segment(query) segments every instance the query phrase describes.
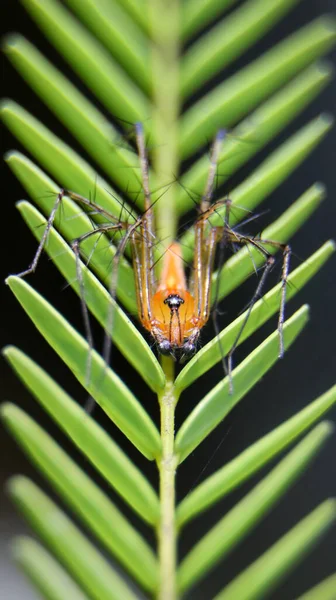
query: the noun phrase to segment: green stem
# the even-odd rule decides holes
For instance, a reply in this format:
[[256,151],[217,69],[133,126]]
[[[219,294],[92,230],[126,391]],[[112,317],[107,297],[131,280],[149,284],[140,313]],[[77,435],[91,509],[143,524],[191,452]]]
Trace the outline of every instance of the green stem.
[[158,594],[159,600],[176,600],[176,533],[175,510],[175,476],[177,464],[177,458],[174,452],[174,426],[175,408],[177,400],[173,385],[174,375],[174,365],[171,359],[163,357],[162,361],[162,365],[166,375],[167,383],[165,389],[160,397],[161,419],[162,454],[158,464],[160,475],[160,501],[161,505],[160,520],[158,532],[160,570],[160,586]]
[[[179,85],[179,36],[180,32],[179,11],[180,0],[149,0],[151,22],[153,90],[153,121],[154,143],[152,155],[152,164],[155,174],[155,187],[165,192],[163,197],[156,205],[156,224],[161,239],[167,246],[175,239],[177,228],[177,214],[174,195],[176,186],[170,185],[179,173],[178,140],[178,123],[180,108]],[[174,453],[174,421],[177,398],[174,392],[174,363],[170,358],[162,357],[162,364],[166,377],[166,386],[160,398],[162,450],[162,455],[158,461],[160,477],[160,500],[161,504],[160,521],[158,528],[158,537],[160,568],[160,587],[158,593],[159,600],[176,600],[176,535],[175,512],[175,477],[177,458]]]
[[157,221],[161,239],[168,244],[176,237],[177,223],[177,217],[175,205],[175,186],[170,185],[179,172],[179,161],[177,149],[178,143],[178,120],[180,108],[179,85],[179,31],[180,27],[179,16],[179,0],[151,0],[150,7],[152,40],[153,104],[153,117],[154,147],[152,155],[152,161],[156,177],[156,187],[165,191],[163,199],[157,203]]

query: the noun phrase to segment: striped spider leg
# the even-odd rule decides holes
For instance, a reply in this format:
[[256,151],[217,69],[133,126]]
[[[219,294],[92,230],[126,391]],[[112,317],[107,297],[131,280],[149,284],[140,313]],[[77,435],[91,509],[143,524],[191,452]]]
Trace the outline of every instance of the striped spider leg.
[[218,133],[211,152],[211,162],[205,192],[199,207],[199,215],[195,224],[195,249],[193,267],[193,274],[188,287],[186,279],[181,249],[179,243],[174,241],[165,251],[159,282],[155,282],[153,269],[149,268],[142,269],[143,265],[153,265],[153,245],[148,243],[148,239],[155,236],[152,227],[151,204],[148,184],[148,164],[141,127],[138,126],[138,143],[145,197],[147,201],[146,208],[146,218],[142,220],[141,227],[145,230],[142,236],[135,235],[132,247],[138,301],[139,315],[142,325],[149,331],[156,342],[158,349],[162,354],[171,356],[175,359],[181,361],[191,357],[196,351],[200,331],[209,319],[210,311],[210,290],[216,247],[218,240],[218,232],[216,228],[211,229],[209,238],[207,232],[207,222],[210,212],[214,211],[215,205],[211,206],[211,199],[220,149],[224,135],[223,131]]
[[[139,225],[141,218],[133,215],[123,204],[120,211],[126,210],[134,222],[124,221],[117,218],[98,204],[70,190],[61,189],[58,194],[54,205],[51,211],[40,242],[32,262],[28,269],[16,275],[20,278],[35,272],[43,250],[47,242],[50,231],[53,226],[57,211],[66,195],[78,205],[87,209],[88,216],[99,215],[107,220],[99,224],[93,224],[93,228],[72,241],[71,245],[76,258],[76,275],[79,286],[81,306],[86,336],[89,348],[87,360],[86,375],[86,385],[90,383],[93,340],[88,309],[85,300],[85,294],[83,274],[80,259],[80,249],[82,242],[95,235],[97,239],[86,262],[88,265],[101,235],[110,234],[109,240],[111,244],[116,233],[120,233],[121,237],[118,243],[113,257],[109,290],[111,298],[115,300],[117,286],[118,268],[120,259],[123,254],[128,241],[134,231]],[[103,352],[104,364],[108,366],[111,348],[111,336],[106,334],[104,338],[104,347]],[[113,328],[113,302],[110,302],[106,323],[106,331],[111,332]],[[90,412],[94,403],[90,397],[85,409]]]
[[268,246],[282,251],[283,257],[281,284],[280,304],[278,320],[279,350],[278,355],[281,359],[284,354],[283,328],[285,317],[286,291],[289,269],[291,250],[290,246],[277,241],[261,238],[263,237],[252,237],[240,234],[229,226],[228,217],[229,213],[230,201],[227,201],[227,207],[224,225],[211,229],[215,238],[217,229],[217,243],[226,245],[231,244],[235,246],[239,245],[243,247],[245,246],[250,250],[251,247],[256,249],[265,258],[265,263],[262,274],[256,289],[246,311],[245,316],[234,341],[227,355],[227,364],[223,361],[224,368],[227,373],[229,380],[229,393],[233,393],[232,371],[233,367],[232,361],[234,352],[237,347],[242,334],[255,304],[261,298],[266,279],[275,262],[275,257],[263,246]]
[[[250,303],[241,327],[227,356],[227,366],[223,356],[223,365],[228,376],[230,393],[233,391],[232,378],[232,357],[255,303],[261,296],[265,281],[275,261],[265,246],[281,249],[283,253],[282,282],[278,327],[279,335],[279,356],[283,356],[284,351],[283,336],[283,329],[287,279],[289,270],[290,247],[277,241],[243,235],[231,228],[229,224],[231,200],[212,201],[219,155],[225,132],[220,130],[216,137],[211,151],[209,171],[204,193],[201,199],[194,228],[195,234],[195,243],[192,276],[187,284],[180,245],[176,242],[170,244],[164,256],[160,279],[156,284],[153,272],[148,266],[153,264],[152,244],[148,244],[149,237],[156,238],[152,228],[150,195],[149,188],[144,186],[144,193],[147,198],[147,216],[149,228],[144,219],[142,226],[146,231],[140,238],[135,235],[133,250],[134,268],[136,275],[139,315],[142,324],[153,336],[161,353],[170,356],[181,362],[191,357],[196,351],[201,330],[210,318],[211,310],[211,287],[216,251],[232,244],[255,248],[262,254],[266,261],[259,283]],[[147,181],[148,165],[143,142],[138,143],[141,160],[143,182]],[[211,216],[224,205],[225,209],[224,225],[211,226]],[[138,128],[138,139],[141,139],[141,128]],[[141,268],[146,263],[146,269]]]
[[[196,351],[201,330],[207,322],[211,314],[211,287],[216,251],[231,244],[256,248],[264,257],[267,262],[240,329],[227,357],[227,367],[223,357],[223,363],[229,378],[230,391],[232,392],[232,356],[255,303],[261,295],[266,278],[274,262],[274,258],[264,246],[283,250],[282,285],[278,326],[279,336],[279,356],[284,355],[283,330],[287,278],[289,269],[290,247],[276,241],[242,235],[230,227],[229,222],[231,202],[227,200],[212,201],[219,156],[225,132],[219,131],[212,146],[209,171],[204,193],[199,204],[197,217],[194,225],[195,245],[191,277],[187,283],[180,244],[174,241],[164,252],[160,277],[156,281],[154,251],[156,243],[153,208],[156,201],[152,202],[149,183],[149,166],[142,124],[136,124],[135,128],[144,200],[144,212],[137,218],[130,213],[133,222],[119,220],[97,204],[71,191],[61,189],[48,219],[46,227],[32,263],[28,269],[18,275],[23,277],[35,271],[55,218],[56,213],[65,195],[80,205],[105,218],[108,222],[96,225],[89,231],[72,241],[71,245],[76,256],[76,273],[79,284],[82,310],[89,347],[87,378],[90,379],[91,355],[93,344],[88,311],[85,301],[83,276],[79,259],[81,243],[94,235],[121,233],[113,259],[109,289],[111,298],[115,299],[116,293],[119,261],[128,243],[131,249],[139,319],[142,325],[152,336],[160,353],[181,362],[191,357]],[[113,306],[112,302],[107,318],[103,357],[106,368],[109,363],[112,342],[111,337],[113,322]],[[211,226],[211,216],[224,205],[225,209],[224,224],[219,226]]]

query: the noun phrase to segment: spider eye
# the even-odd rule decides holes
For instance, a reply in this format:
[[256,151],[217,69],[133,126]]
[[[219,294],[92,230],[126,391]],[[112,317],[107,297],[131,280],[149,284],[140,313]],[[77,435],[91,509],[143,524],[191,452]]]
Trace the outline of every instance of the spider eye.
[[167,340],[162,340],[158,345],[158,349],[161,354],[166,355],[170,355],[172,351],[172,347],[169,341]]

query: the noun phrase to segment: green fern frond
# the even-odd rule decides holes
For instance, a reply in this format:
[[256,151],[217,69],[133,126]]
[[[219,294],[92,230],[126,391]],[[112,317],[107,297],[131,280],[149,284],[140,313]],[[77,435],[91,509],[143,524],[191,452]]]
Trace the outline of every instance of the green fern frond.
[[[137,314],[133,270],[126,255],[120,262],[116,302],[108,294],[115,246],[91,237],[83,243],[83,253],[90,261],[81,260],[86,307],[104,329],[109,308],[113,303],[112,341],[129,364],[129,378],[124,380],[93,350],[90,381],[87,377],[88,341],[27,281],[10,275],[7,284],[39,332],[79,382],[127,440],[120,445],[32,359],[14,346],[5,347],[4,356],[36,400],[103,480],[97,482],[24,410],[8,402],[2,406],[2,418],[13,436],[87,533],[34,483],[24,476],[13,477],[7,486],[11,497],[50,551],[28,537],[18,537],[13,545],[14,557],[44,597],[51,600],[69,599],[123,600],[146,597],[173,600],[189,592],[249,534],[298,479],[332,433],[331,423],[322,422],[306,433],[336,402],[336,386],[329,390],[201,481],[180,501],[176,502],[175,472],[271,368],[278,359],[278,332],[270,333],[233,371],[234,393],[230,393],[229,377],[208,379],[207,392],[195,402],[174,435],[175,408],[181,396],[230,351],[247,313],[243,312],[214,337],[176,375],[170,358],[158,359],[127,313]],[[19,212],[39,242],[58,191],[63,187],[86,197],[94,190],[96,203],[118,218],[121,205],[142,207],[138,160],[126,136],[121,145],[119,126],[127,132],[130,123],[142,121],[150,144],[150,178],[156,205],[157,230],[164,240],[176,238],[179,220],[193,208],[192,194],[202,194],[209,168],[205,145],[221,127],[229,130],[218,161],[222,184],[231,184],[231,177],[272,141],[274,145],[267,157],[231,190],[233,226],[262,204],[305,160],[333,126],[331,117],[323,114],[303,124],[281,144],[273,141],[319,94],[332,78],[332,68],[319,60],[335,44],[336,30],[331,17],[317,18],[235,72],[235,61],[275,26],[299,0],[247,0],[236,7],[234,0],[64,0],[22,0],[22,4],[68,67],[77,86],[32,43],[19,34],[10,34],[3,47],[13,66],[74,139],[74,148],[16,101],[4,100],[0,109],[3,121],[29,155],[13,150],[6,155],[7,164],[36,206],[25,200],[18,203]],[[215,600],[258,600],[276,588],[336,520],[336,506],[328,499],[301,520],[222,589],[217,589]],[[69,285],[80,295],[75,256],[69,243],[90,230],[91,220],[72,199],[65,198],[53,224],[45,250]],[[186,525],[213,507],[294,443],[298,443],[203,535],[197,529],[196,541],[182,560],[177,559],[177,542],[184,539]],[[288,209],[264,230],[264,238],[286,243],[318,208],[325,195],[324,186],[305,182]],[[213,278],[214,295],[222,299],[238,288],[265,260],[259,253],[244,248],[232,256]],[[309,282],[335,251],[334,242],[326,242],[289,274],[287,302]],[[277,284],[255,304],[238,344],[242,344],[279,311],[281,284]],[[133,368],[144,382],[147,398],[158,397],[161,419],[160,429],[132,389]],[[284,324],[285,349],[293,344],[308,320],[308,306],[303,304]],[[302,600],[332,599],[333,575],[302,596]],[[180,237],[185,261],[190,263],[195,248],[192,225]],[[156,461],[160,492],[150,483],[143,463]],[[222,222],[221,208],[212,220]],[[222,72],[230,67],[230,73],[223,81]],[[170,185],[177,176],[181,185]],[[155,533],[157,548],[150,541]]]

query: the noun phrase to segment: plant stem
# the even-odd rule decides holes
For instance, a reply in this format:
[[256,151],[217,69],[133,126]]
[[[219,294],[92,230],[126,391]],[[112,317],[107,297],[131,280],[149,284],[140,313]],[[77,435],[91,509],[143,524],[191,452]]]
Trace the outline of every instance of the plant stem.
[[[177,225],[177,214],[174,195],[175,188],[171,184],[179,173],[178,151],[178,121],[180,109],[179,80],[179,34],[180,30],[179,15],[180,0],[151,0],[149,4],[151,21],[153,90],[153,120],[154,146],[152,154],[152,163],[155,174],[155,187],[165,193],[163,198],[155,205],[157,228],[161,239],[167,247],[176,237]],[[162,366],[166,376],[166,386],[160,398],[161,422],[162,454],[158,461],[160,476],[160,497],[161,507],[158,534],[160,569],[160,586],[157,597],[161,600],[176,600],[176,536],[175,513],[175,475],[177,459],[174,453],[174,426],[175,408],[177,399],[174,393],[174,364],[171,358],[162,357]]]
[[174,196],[175,186],[170,185],[179,172],[178,154],[177,150],[178,140],[178,120],[180,108],[179,81],[179,27],[179,0],[151,0],[150,5],[152,43],[153,101],[153,118],[154,146],[152,156],[153,167],[156,174],[156,186],[166,192],[162,202],[157,203],[156,210],[158,229],[161,238],[167,245],[176,237],[177,221]]
[[158,463],[160,475],[160,499],[161,507],[160,520],[158,532],[160,571],[160,586],[158,594],[159,600],[175,600],[176,596],[176,535],[175,512],[175,477],[177,462],[177,458],[174,452],[174,426],[175,408],[177,400],[174,390],[173,384],[174,374],[174,365],[172,359],[163,357],[162,364],[167,379],[167,383],[164,391],[160,398],[161,416],[162,455]]

